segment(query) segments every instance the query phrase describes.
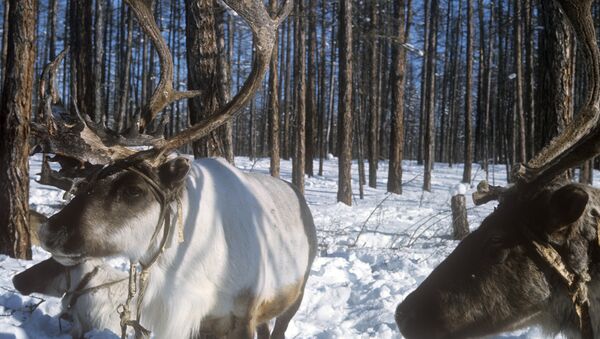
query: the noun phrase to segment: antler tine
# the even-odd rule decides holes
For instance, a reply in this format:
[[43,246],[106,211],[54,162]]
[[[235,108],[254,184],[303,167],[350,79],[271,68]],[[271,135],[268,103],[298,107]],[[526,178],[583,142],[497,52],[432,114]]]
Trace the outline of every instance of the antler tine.
[[57,70],[60,64],[70,49],[67,47],[62,51],[50,62],[44,67],[39,84],[39,94],[40,102],[38,110],[39,114],[44,121],[48,130],[54,131],[56,128],[52,115],[52,105],[58,101],[58,94],[56,90],[55,81]]
[[593,19],[591,12],[591,6],[594,0],[558,0],[572,25],[577,35],[585,61],[588,91],[585,103],[582,107],[574,122],[565,128],[563,132],[552,140],[539,154],[525,165],[520,165],[514,169],[513,175],[516,180],[523,183],[540,186],[549,182],[555,177],[566,170],[600,154],[600,53],[597,45]]
[[472,198],[476,206],[477,205],[481,205],[487,203],[487,202],[496,200],[501,201],[503,196],[508,190],[508,188],[500,186],[490,186],[487,181],[484,180],[479,183],[477,187],[477,191],[472,194]]
[[286,0],[277,12],[274,18],[270,16],[262,0],[223,0],[225,4],[241,16],[250,27],[254,35],[255,55],[251,72],[240,90],[233,99],[216,112],[206,119],[183,131],[164,143],[160,148],[155,151],[142,152],[133,157],[137,159],[144,159],[153,158],[156,162],[164,155],[188,143],[207,135],[212,131],[225,123],[239,113],[242,109],[253,96],[263,79],[269,64],[274,46],[277,30],[282,21],[289,15],[293,4],[293,0]]
[[143,130],[155,119],[156,115],[172,102],[200,95],[201,91],[176,91],[173,86],[173,59],[170,51],[155,21],[150,7],[146,1],[140,0],[125,0],[133,11],[141,27],[154,46],[159,57],[160,65],[160,78],[159,82],[147,104],[143,107],[141,117],[141,124],[140,128]]

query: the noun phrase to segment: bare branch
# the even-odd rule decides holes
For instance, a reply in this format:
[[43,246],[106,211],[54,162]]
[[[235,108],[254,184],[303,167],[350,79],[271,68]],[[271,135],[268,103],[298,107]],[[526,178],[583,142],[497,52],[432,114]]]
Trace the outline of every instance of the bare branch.
[[481,205],[487,203],[487,202],[496,200],[501,201],[503,196],[508,190],[508,188],[500,186],[490,186],[487,181],[484,180],[479,183],[477,187],[477,191],[472,194],[472,198],[476,206],[477,205]]

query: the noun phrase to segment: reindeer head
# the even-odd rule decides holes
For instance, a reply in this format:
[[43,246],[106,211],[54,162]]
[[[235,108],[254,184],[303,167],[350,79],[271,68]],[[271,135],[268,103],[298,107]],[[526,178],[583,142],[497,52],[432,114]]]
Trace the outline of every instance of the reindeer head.
[[[579,323],[567,281],[589,279],[591,254],[598,252],[598,210],[600,203],[600,192],[587,186],[569,184],[558,176],[564,171],[600,154],[600,59],[591,11],[592,0],[573,1],[558,0],[578,35],[586,62],[589,90],[586,101],[573,124],[569,126],[532,160],[514,171],[515,186],[507,188],[480,186],[480,191],[472,197],[477,204],[497,199],[501,201],[494,212],[487,217],[479,228],[463,240],[458,246],[431,274],[423,283],[400,304],[396,311],[396,322],[406,338],[457,338],[485,336],[525,325],[529,322],[554,322],[557,331],[568,329],[577,332]],[[550,261],[550,255],[560,258],[560,263]]]
[[[430,274],[425,281],[398,306],[396,313],[397,322],[403,334],[408,338],[458,338],[483,336],[508,330],[525,324],[547,310],[553,298],[568,298],[566,287],[554,270],[539,259],[532,239],[550,243],[569,259],[570,267],[583,273],[587,270],[588,246],[595,237],[593,210],[588,206],[590,188],[580,185],[570,184],[563,186],[556,184],[539,192],[535,197],[524,199],[518,196],[518,192],[507,192],[501,204],[486,218],[478,229],[465,238],[451,254]],[[575,313],[566,316],[568,321],[576,322]],[[600,198],[597,193],[594,199]]]
[[88,184],[70,203],[39,228],[39,237],[44,248],[53,254],[55,259],[64,265],[72,265],[87,257],[101,257],[122,254],[135,261],[147,250],[158,223],[161,219],[161,210],[164,204],[171,203],[165,200],[168,195],[178,194],[190,168],[189,159],[178,157],[155,168],[139,165],[101,177]]
[[[144,135],[127,138],[95,124],[84,116],[78,116],[83,125],[71,129],[66,124],[58,125],[49,111],[42,114],[47,126],[35,124],[31,128],[43,141],[39,150],[58,155],[63,164],[68,162],[64,158],[76,159],[68,163],[82,164],[74,172],[86,178],[74,199],[40,228],[39,235],[43,246],[62,264],[72,265],[87,257],[98,257],[122,254],[129,256],[133,261],[139,259],[148,248],[163,219],[166,205],[170,204],[182,185],[191,165],[185,158],[168,159],[169,153],[182,146],[206,135],[238,114],[260,86],[269,64],[279,25],[291,11],[292,1],[286,1],[272,18],[261,0],[224,0],[226,4],[247,21],[254,35],[255,53],[253,68],[241,89],[232,100],[208,118],[192,126],[169,139]],[[172,57],[156,23],[147,1],[139,0],[125,0],[136,16],[142,28],[152,42],[159,56],[161,68],[160,80],[147,104],[142,108],[140,124],[142,131],[154,121],[160,111],[173,101],[192,97],[201,93],[197,91],[181,92],[174,90],[172,82],[173,70]],[[48,81],[52,87],[53,74],[65,53],[61,53],[57,59],[46,67]],[[52,182],[64,182],[56,178],[59,174],[44,165],[42,176]],[[150,146],[149,150],[136,152],[126,146]],[[49,107],[51,102],[48,94],[40,107]],[[43,93],[46,81],[40,81]]]

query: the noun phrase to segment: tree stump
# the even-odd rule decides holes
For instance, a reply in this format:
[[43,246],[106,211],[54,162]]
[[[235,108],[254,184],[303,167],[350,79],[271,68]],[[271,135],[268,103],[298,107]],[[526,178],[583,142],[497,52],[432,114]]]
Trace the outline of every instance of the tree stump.
[[466,201],[465,195],[461,194],[457,194],[452,197],[451,201],[451,205],[453,220],[452,227],[453,225],[453,238],[456,240],[461,240],[465,238],[469,233],[469,227],[467,219]]

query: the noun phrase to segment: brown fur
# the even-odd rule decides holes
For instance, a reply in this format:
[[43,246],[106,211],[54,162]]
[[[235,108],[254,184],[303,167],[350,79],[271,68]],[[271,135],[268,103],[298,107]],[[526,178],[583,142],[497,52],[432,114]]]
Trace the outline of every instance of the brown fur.
[[485,336],[532,324],[539,324],[549,333],[561,332],[570,337],[578,337],[577,319],[567,288],[552,268],[535,254],[530,241],[524,234],[528,232],[551,244],[561,255],[568,267],[575,273],[591,275],[590,295],[594,332],[600,336],[600,315],[597,311],[600,299],[596,298],[600,281],[600,250],[597,233],[600,219],[600,190],[588,186],[556,182],[534,197],[523,196],[521,192],[511,191],[492,214],[486,218],[480,227],[461,242],[458,246],[430,275],[423,283],[400,304],[396,311],[396,322],[406,338],[456,338]]
[[211,334],[218,338],[230,338],[234,339],[241,338],[253,338],[256,330],[260,338],[280,338],[280,336],[275,334],[270,337],[268,323],[272,319],[283,315],[287,327],[287,311],[294,307],[297,302],[301,300],[302,292],[305,282],[301,281],[297,283],[289,285],[280,290],[272,299],[266,300],[258,300],[248,291],[241,294],[236,298],[235,305],[235,314],[220,318],[203,319],[202,324],[201,333],[206,334]]

